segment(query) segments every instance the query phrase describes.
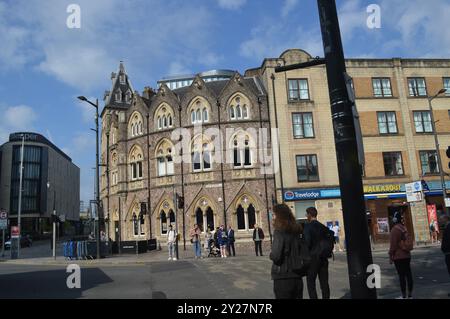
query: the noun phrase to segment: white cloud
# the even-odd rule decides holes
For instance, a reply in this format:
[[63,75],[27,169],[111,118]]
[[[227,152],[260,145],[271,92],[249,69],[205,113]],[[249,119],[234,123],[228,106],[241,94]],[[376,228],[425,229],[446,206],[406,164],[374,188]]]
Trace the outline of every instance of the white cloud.
[[286,17],[297,5],[298,4],[298,0],[285,0],[283,6],[281,10],[281,13],[282,17]]
[[247,0],[218,0],[218,4],[221,8],[229,10],[236,10],[240,8],[246,4]]
[[43,1],[31,0],[17,0],[6,5],[0,5],[0,42],[2,46],[0,53],[0,68],[20,67],[28,65],[88,94],[100,89],[109,89],[108,76],[112,71],[116,71],[119,60],[124,60],[131,77],[149,81],[149,71],[156,69],[162,70],[161,60],[182,55],[186,59],[179,62],[195,61],[205,52],[213,52],[212,31],[214,24],[211,13],[202,2],[193,3],[170,0],[158,1],[137,0],[132,3],[120,0],[78,0],[81,10],[81,29],[67,29],[66,24],[67,14],[66,7],[72,1],[52,0]]
[[9,138],[9,134],[18,131],[29,131],[33,129],[37,116],[35,112],[31,107],[24,105],[17,106],[0,106],[0,114],[3,114],[0,118],[0,143],[6,142]]
[[436,57],[447,58],[450,54],[450,33],[444,31],[448,29],[449,20],[450,4],[447,0],[431,0],[427,1],[413,0],[407,2],[396,0],[383,0],[380,4],[382,15],[382,28],[386,32],[390,32],[399,37],[389,40],[387,44],[387,49],[391,52],[402,50],[409,52],[407,57]]
[[240,54],[245,57],[252,58],[262,61],[265,57],[277,57],[287,49],[294,48],[300,48],[308,52],[313,56],[322,55],[323,50],[320,33],[316,30],[307,30],[301,27],[293,28],[289,24],[276,23],[272,23],[272,21],[267,21],[260,26],[252,30],[250,39],[243,42],[240,47]]
[[167,75],[169,76],[180,75],[190,74],[191,72],[184,64],[184,63],[177,61],[175,61],[170,63],[168,73]]
[[[95,108],[91,105],[85,102],[79,100],[76,104],[77,108],[80,110],[83,121],[83,122],[91,124],[94,123],[95,117]],[[95,101],[95,97],[88,97],[88,100],[93,101]]]
[[369,31],[366,21],[367,21],[367,17],[366,6],[362,5],[360,0],[347,0],[338,8],[339,22],[341,34],[343,41],[349,41],[354,37],[355,31],[360,30],[365,32]]

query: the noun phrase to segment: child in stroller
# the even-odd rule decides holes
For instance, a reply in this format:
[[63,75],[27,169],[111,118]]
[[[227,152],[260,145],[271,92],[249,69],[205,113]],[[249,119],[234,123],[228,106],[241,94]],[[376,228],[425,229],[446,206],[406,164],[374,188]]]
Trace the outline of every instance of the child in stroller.
[[217,247],[215,242],[214,239],[210,239],[208,245],[209,248],[208,257],[219,257],[220,255],[220,249]]

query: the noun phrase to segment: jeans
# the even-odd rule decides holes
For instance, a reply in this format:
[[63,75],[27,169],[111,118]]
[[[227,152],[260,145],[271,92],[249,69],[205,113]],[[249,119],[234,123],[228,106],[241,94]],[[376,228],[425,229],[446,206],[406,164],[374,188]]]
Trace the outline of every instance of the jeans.
[[307,284],[308,292],[310,299],[318,299],[316,288],[316,281],[317,275],[319,278],[319,282],[322,294],[322,299],[330,299],[330,290],[328,280],[328,259],[325,258],[313,257],[309,268],[307,272]]
[[404,298],[406,297],[406,286],[408,286],[408,296],[412,296],[411,295],[413,288],[413,279],[410,264],[411,258],[408,258],[404,259],[394,260],[394,262],[397,272],[399,276],[400,284],[401,291]]
[[258,255],[258,248],[259,250],[260,256],[263,256],[262,251],[262,241],[260,240],[258,241],[254,241],[255,243],[255,252],[257,257]]
[[288,279],[280,279],[274,280],[274,291],[275,299],[303,299],[303,278],[290,278]]
[[194,243],[193,241],[193,245],[195,256],[197,257],[201,257],[201,248],[200,241],[195,241]]
[[168,243],[169,255],[170,258],[173,258],[175,245],[172,241],[171,243]]
[[231,256],[231,252],[232,250],[232,255],[235,256],[235,249],[234,242],[229,242],[227,245],[228,254]]

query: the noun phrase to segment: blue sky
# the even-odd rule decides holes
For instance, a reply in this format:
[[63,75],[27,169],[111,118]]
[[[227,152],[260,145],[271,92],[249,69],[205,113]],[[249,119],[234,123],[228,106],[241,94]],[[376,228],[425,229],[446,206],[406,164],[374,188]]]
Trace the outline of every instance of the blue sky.
[[[135,89],[141,92],[145,86],[156,87],[156,81],[164,76],[185,73],[195,73],[215,68],[235,69],[241,72],[260,65],[264,57],[277,57],[287,48],[302,48],[314,55],[323,55],[316,1],[312,0],[163,0],[0,0],[0,143],[6,141],[10,132],[21,130],[35,131],[44,135],[69,154],[81,170],[81,199],[87,201],[93,197],[95,150],[95,134],[88,129],[93,127],[94,109],[75,100],[78,95],[102,99],[104,91],[111,89],[110,73],[117,70],[119,61],[123,60]],[[450,32],[446,32],[450,15],[450,0],[371,0],[337,1],[346,57],[450,57]],[[367,15],[366,8],[373,2],[381,7],[381,29],[369,29],[366,24]],[[68,29],[65,23],[69,14],[66,10],[69,4],[78,4],[81,8],[81,29]]]

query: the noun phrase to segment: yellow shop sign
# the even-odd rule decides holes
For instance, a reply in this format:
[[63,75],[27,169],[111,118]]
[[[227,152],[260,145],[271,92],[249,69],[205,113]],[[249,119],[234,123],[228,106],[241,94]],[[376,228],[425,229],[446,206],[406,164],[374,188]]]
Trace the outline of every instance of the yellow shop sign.
[[381,185],[365,185],[364,188],[364,193],[382,193],[397,192],[401,192],[401,184],[385,184]]

